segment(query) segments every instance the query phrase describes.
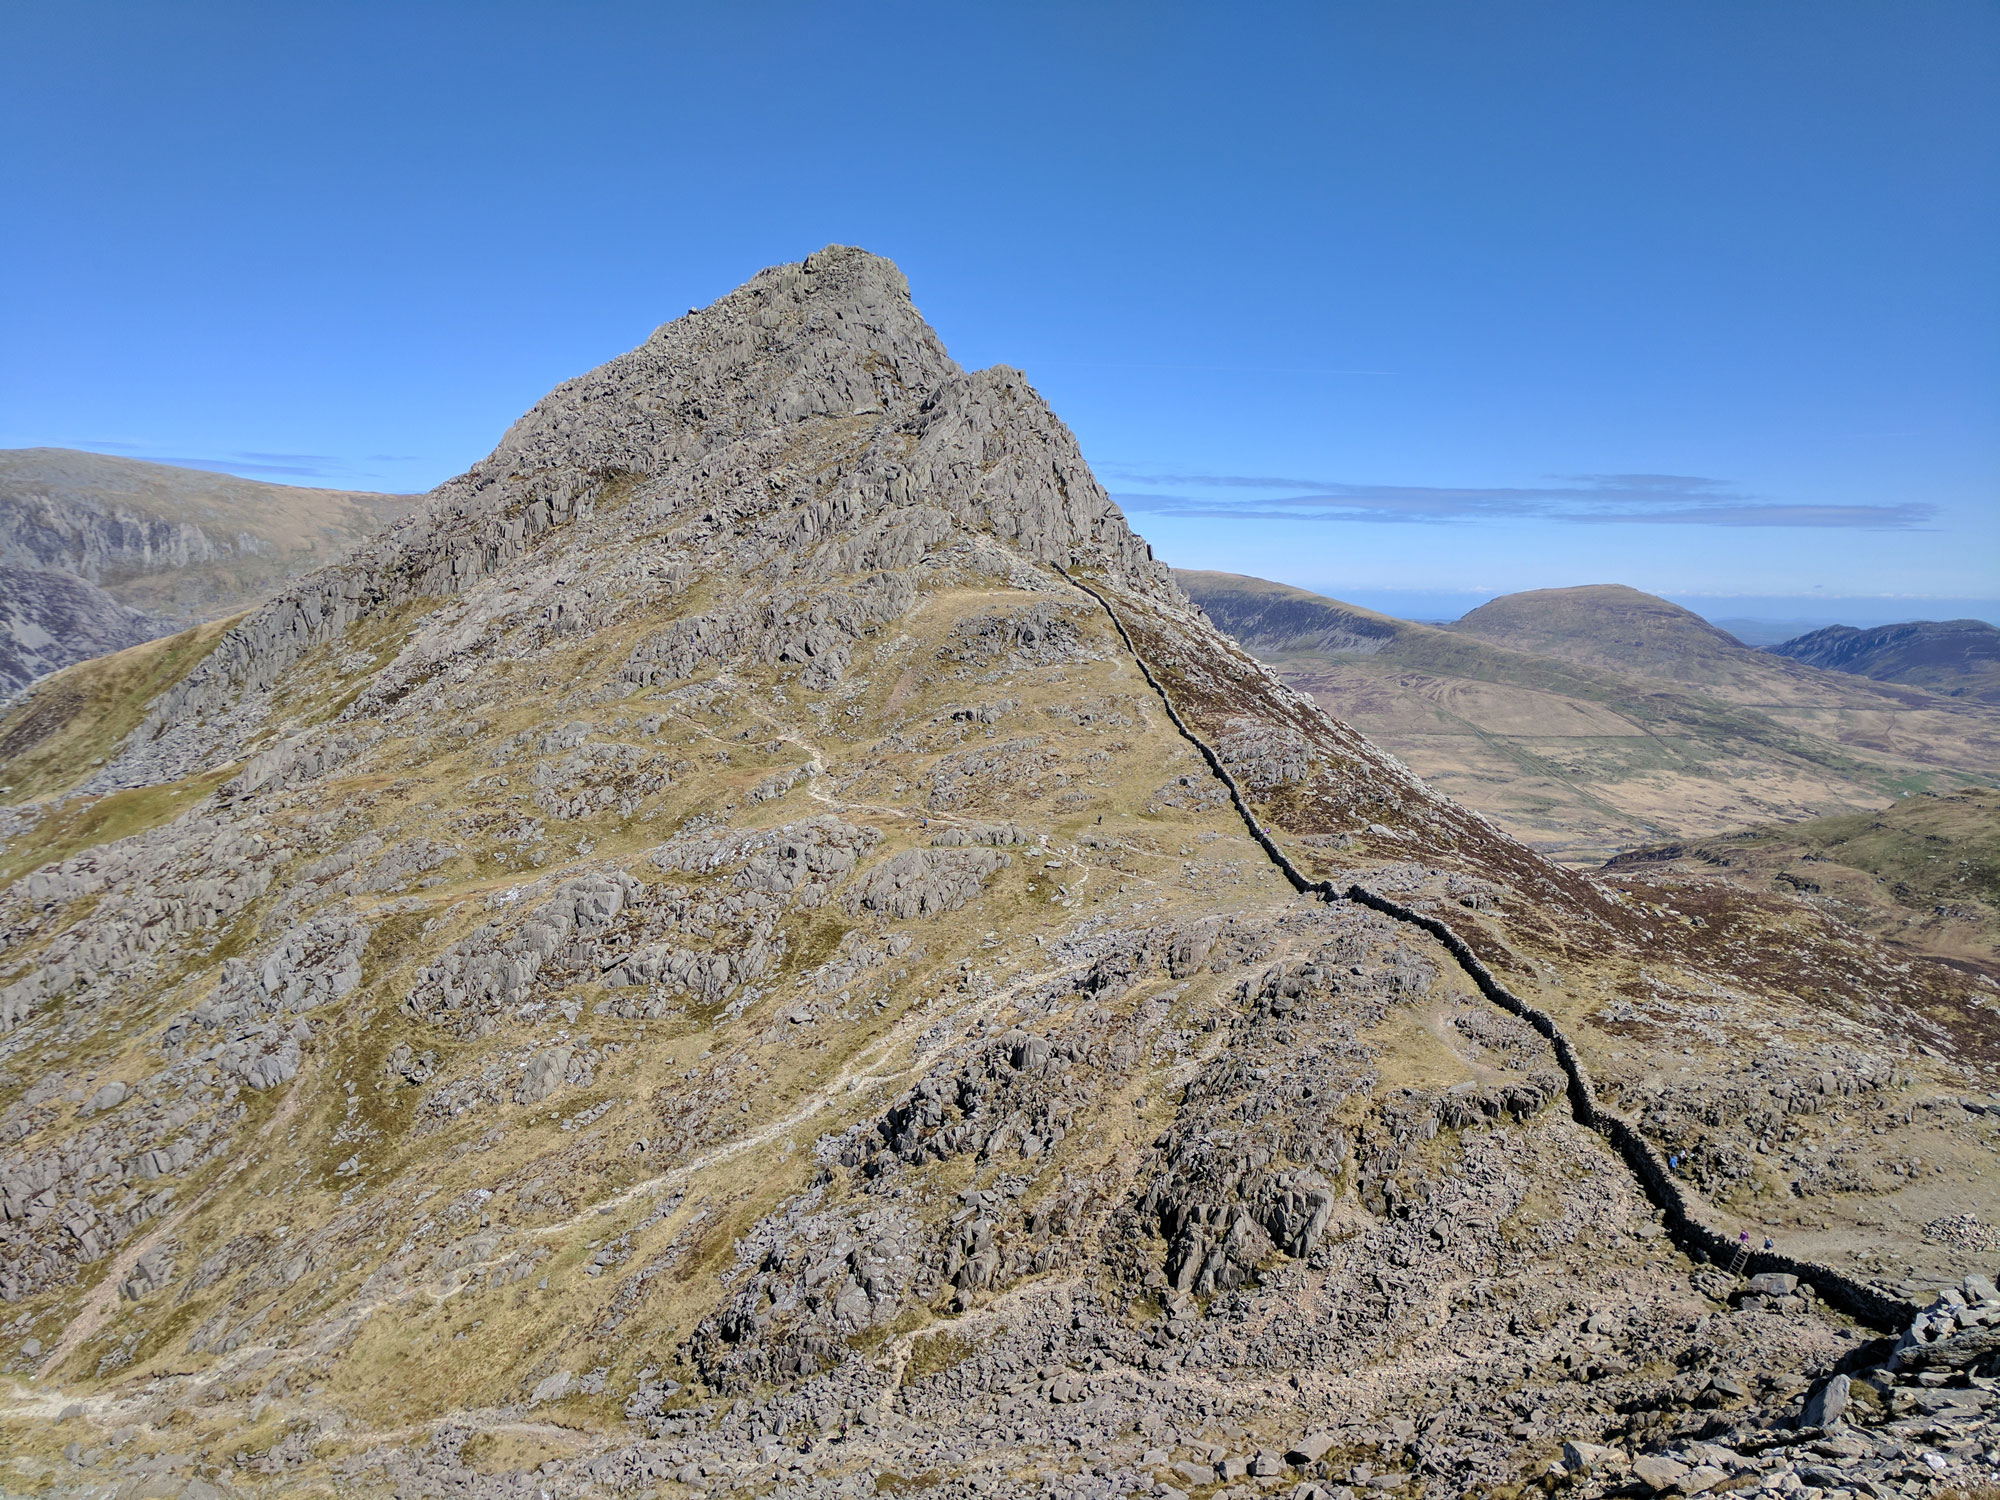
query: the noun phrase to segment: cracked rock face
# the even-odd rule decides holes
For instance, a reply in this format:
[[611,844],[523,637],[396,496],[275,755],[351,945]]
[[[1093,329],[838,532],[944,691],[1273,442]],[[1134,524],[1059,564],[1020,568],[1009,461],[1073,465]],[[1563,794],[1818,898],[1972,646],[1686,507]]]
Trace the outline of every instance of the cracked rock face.
[[[1213,631],[1129,527],[1019,372],[959,370],[888,262],[839,246],[775,270],[550,395],[420,514],[129,680],[114,724],[60,776],[64,697],[31,695],[0,724],[22,798],[5,810],[0,995],[0,1487],[37,1493],[778,1494],[1438,1494],[1557,1480],[1573,1489],[1927,1492],[1978,1478],[1992,1350],[1991,1032],[1977,980],[1878,951],[1812,914],[1750,899],[1704,908],[1701,931],[1541,859],[1432,791]],[[1892,1329],[1859,1326],[1810,1283],[1696,1260],[1628,1160],[1578,1120],[1549,1039],[1481,994],[1462,962],[1409,914],[1440,919],[1587,1064],[1601,1098],[1678,1172],[1693,1211],[1910,1300]],[[1386,904],[1301,898],[1152,684],[1158,683],[1295,868]]]

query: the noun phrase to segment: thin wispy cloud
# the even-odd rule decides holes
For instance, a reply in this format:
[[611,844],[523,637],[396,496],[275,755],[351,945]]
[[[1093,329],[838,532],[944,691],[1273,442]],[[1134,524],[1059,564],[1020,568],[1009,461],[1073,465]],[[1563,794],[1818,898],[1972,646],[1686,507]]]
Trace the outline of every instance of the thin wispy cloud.
[[376,477],[333,455],[245,450],[214,456],[186,456],[157,451],[153,445],[106,440],[79,440],[77,447],[173,466],[236,475],[265,475],[320,479],[351,479]]
[[1576,522],[1702,525],[1737,527],[1800,527],[1911,530],[1925,529],[1936,508],[1921,504],[1878,506],[1832,505],[1767,505],[1743,504],[1667,510],[1644,514],[1579,515],[1563,518]]
[[1255,365],[1225,365],[1177,363],[1046,360],[1033,360],[1034,368],[1047,367],[1170,371],[1289,376],[1389,376],[1398,373],[1389,370],[1309,367],[1286,367]]
[[1171,473],[1105,465],[1116,499],[1128,511],[1176,517],[1268,521],[1345,521],[1392,524],[1442,524],[1473,521],[1532,520],[1601,525],[1617,524],[1908,530],[1926,527],[1936,508],[1922,503],[1855,505],[1775,502],[1742,492],[1727,481],[1697,476],[1640,473],[1556,475],[1540,486],[1484,487],[1365,485],[1297,477]]

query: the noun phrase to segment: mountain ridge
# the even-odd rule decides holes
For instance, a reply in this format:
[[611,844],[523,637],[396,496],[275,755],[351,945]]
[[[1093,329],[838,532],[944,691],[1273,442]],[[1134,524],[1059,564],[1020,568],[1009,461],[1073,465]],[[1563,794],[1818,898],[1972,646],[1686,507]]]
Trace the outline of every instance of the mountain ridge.
[[[1171,582],[1085,467],[1073,439],[1014,370],[1001,366],[968,375],[955,365],[909,304],[906,282],[837,246],[798,265],[768,271],[708,309],[664,325],[642,346],[556,388],[510,428],[492,454],[439,489],[425,514],[410,517],[358,551],[354,558],[296,584],[253,612],[153,711],[147,730],[219,709],[240,687],[261,688],[306,650],[374,610],[417,593],[451,593],[517,554],[525,540],[575,518],[586,487],[575,477],[616,478],[634,461],[692,467],[696,484],[712,479],[698,462],[710,445],[740,441],[763,460],[783,441],[779,423],[806,417],[855,420],[906,414],[940,449],[931,478],[952,486],[960,520],[985,525],[1039,559],[1105,567],[1113,577],[1172,592]],[[955,447],[986,424],[992,410],[1026,401],[1055,425],[1032,428],[1047,471],[1029,486],[1020,509],[992,506]],[[843,304],[824,319],[805,318],[796,339],[781,348],[766,342],[777,302],[813,308],[814,280],[828,280]],[[796,498],[797,543],[842,513],[837,507]],[[870,453],[871,480],[892,497],[910,481],[886,454]],[[740,416],[734,430],[705,422],[706,406],[727,394],[731,413],[757,412],[762,424]],[[194,729],[180,766],[216,749]],[[897,537],[885,555],[901,556],[922,537],[919,529]],[[815,355],[828,362],[816,380],[800,379],[798,366]],[[742,390],[746,370],[764,375],[759,390]],[[652,390],[653,379],[664,379],[672,396]],[[97,781],[115,785],[115,764]]]
[[337,555],[413,507],[412,497],[287,486],[111,455],[54,448],[0,449],[0,606],[13,622],[0,655],[0,690],[14,690],[57,668],[240,611],[306,569]]
[[1824,669],[1845,672],[1876,680],[1906,683],[1950,696],[2000,704],[2000,629],[1985,621],[1966,619],[1949,621],[1916,621],[1866,628],[1833,625],[1767,648],[1770,653]]

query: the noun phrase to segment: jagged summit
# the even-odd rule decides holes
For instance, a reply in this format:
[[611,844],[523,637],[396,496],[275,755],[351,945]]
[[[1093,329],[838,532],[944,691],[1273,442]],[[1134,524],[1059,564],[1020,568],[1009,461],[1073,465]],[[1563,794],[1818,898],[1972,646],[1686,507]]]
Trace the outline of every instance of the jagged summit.
[[493,454],[439,492],[452,500],[510,474],[550,470],[661,472],[678,460],[721,444],[786,432],[808,417],[908,419],[949,382],[964,376],[912,303],[907,282],[892,262],[852,247],[831,246],[797,263],[768,269],[710,306],[663,325],[642,346],[556,388],[510,428]]
[[940,566],[999,542],[1015,561],[1087,570],[1142,595],[1185,606],[1169,575],[1090,472],[1071,433],[1016,369],[961,372],[910,302],[906,281],[888,260],[835,246],[800,263],[768,270],[719,302],[658,329],[645,345],[559,387],[510,429],[492,455],[438,488],[422,511],[352,558],[297,582],[229,632],[187,679],[156,703],[139,731],[93,784],[130,785],[235,754],[263,722],[257,695],[307,652],[355,624],[415,599],[454,595],[534,555],[519,584],[568,619],[602,623],[682,584],[724,554],[779,581]]
[[[1042,560],[1129,572],[1145,551],[1082,461],[1072,436],[1017,370],[1004,366],[969,373],[959,369],[911,301],[907,282],[892,262],[852,247],[832,246],[795,264],[771,268],[710,306],[662,326],[640,347],[556,388],[510,429],[492,455],[436,492],[441,512],[469,514],[503,504],[545,475],[665,478],[698,463],[704,481],[724,464],[768,464],[796,479],[804,439],[834,468],[808,476],[818,489],[894,506],[943,482],[955,521],[988,530]],[[770,484],[761,495],[731,495],[740,514],[773,509],[805,497]],[[1155,587],[1165,579],[1159,569],[1139,569]],[[1004,462],[999,484],[987,477]]]

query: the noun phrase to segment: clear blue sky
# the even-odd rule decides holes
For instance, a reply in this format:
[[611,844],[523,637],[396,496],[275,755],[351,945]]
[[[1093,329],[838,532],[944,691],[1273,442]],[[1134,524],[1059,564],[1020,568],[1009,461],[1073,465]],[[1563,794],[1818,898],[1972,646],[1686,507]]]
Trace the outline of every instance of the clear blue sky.
[[0,446],[69,445],[200,462],[285,481],[420,490],[466,466],[545,390],[770,265],[837,240],[893,256],[960,362],[1018,364],[1071,423],[1106,483],[1169,561],[1259,573],[1366,600],[1616,580],[1679,596],[1758,596],[1758,611],[1812,615],[1815,597],[1898,596],[1885,618],[2000,594],[2000,5],[1939,0],[1240,5],[1124,5],[100,4],[1,7]]

